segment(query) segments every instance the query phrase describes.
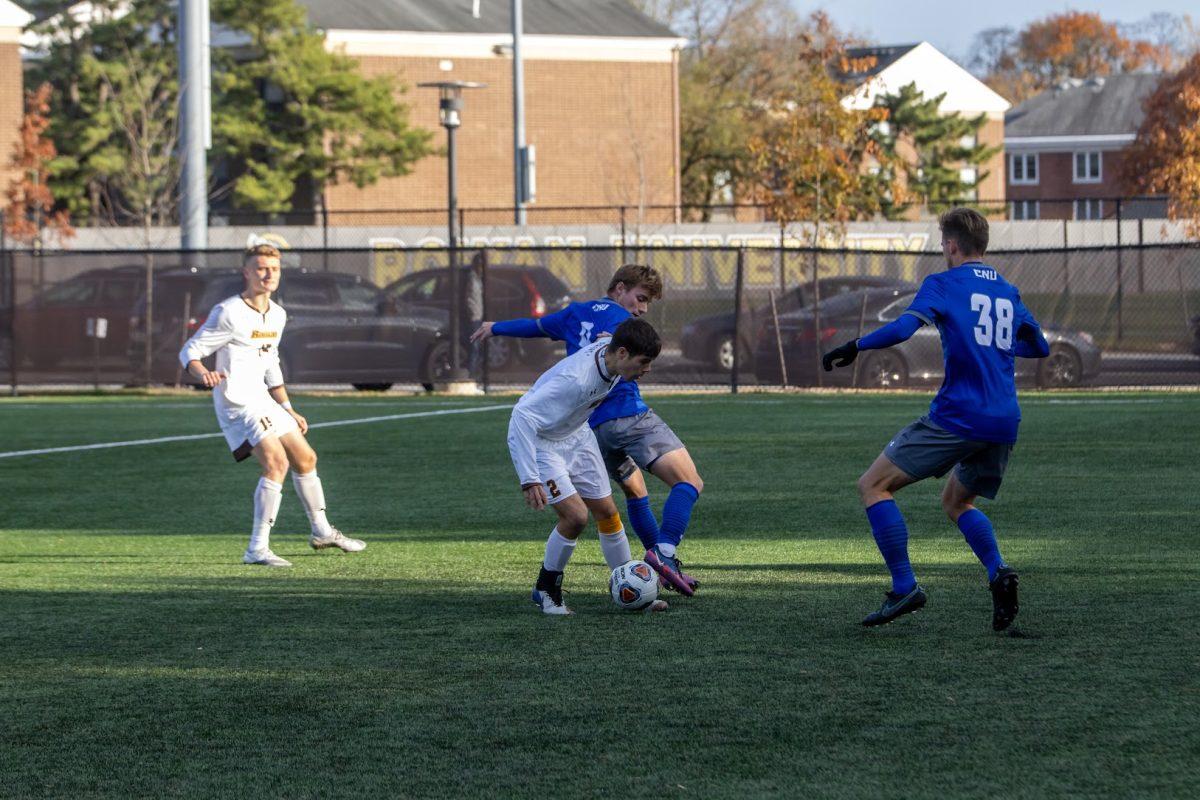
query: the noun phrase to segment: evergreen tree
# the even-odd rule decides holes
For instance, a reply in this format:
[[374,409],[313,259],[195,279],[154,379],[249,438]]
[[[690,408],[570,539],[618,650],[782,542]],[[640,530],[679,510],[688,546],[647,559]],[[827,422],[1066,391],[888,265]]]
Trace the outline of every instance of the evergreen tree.
[[[329,183],[347,179],[362,187],[386,176],[406,174],[414,162],[430,152],[431,133],[410,127],[406,107],[395,99],[401,88],[388,78],[364,78],[354,60],[325,50],[323,36],[308,25],[305,11],[292,0],[213,0],[212,23],[247,38],[247,47],[213,49],[213,164],[229,177],[221,186],[210,180],[214,199],[228,198],[235,208],[274,212],[313,206],[313,194]],[[93,0],[94,17],[81,21],[66,13],[53,15],[34,27],[49,42],[45,53],[34,63],[31,79],[61,88],[59,101],[52,106],[49,132],[60,154],[51,180],[55,195],[76,220],[158,223],[173,215],[179,164],[174,157],[179,98],[177,74],[176,4],[169,0]]]
[[[916,201],[934,209],[974,200],[975,187],[989,174],[982,166],[1002,148],[980,144],[978,135],[986,120],[985,115],[968,118],[956,112],[947,114],[938,111],[945,94],[926,99],[914,83],[902,86],[898,93],[876,97],[875,107],[886,112],[886,121],[874,126],[872,135],[882,155],[876,180],[880,182],[884,214],[890,218],[901,217]],[[904,197],[885,190],[882,186],[898,184],[904,187]],[[963,168],[975,168],[975,182],[964,181],[962,175]]]

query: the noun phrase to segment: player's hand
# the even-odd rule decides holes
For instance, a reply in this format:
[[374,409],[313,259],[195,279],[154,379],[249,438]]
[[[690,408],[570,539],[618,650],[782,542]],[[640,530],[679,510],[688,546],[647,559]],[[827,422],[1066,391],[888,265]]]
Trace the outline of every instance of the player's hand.
[[541,483],[535,483],[522,488],[526,504],[531,508],[538,511],[543,510],[547,504],[547,498],[544,487]]
[[301,415],[294,410],[288,408],[288,412],[296,422],[302,435],[306,434],[309,427],[306,418]]
[[215,388],[223,380],[227,378],[227,374],[222,371],[210,371],[202,366],[202,373],[196,376],[203,384],[207,388]]
[[489,321],[484,321],[476,331],[472,333],[469,339],[470,343],[482,342],[493,336],[493,327],[494,323]]
[[858,345],[857,340],[852,340],[824,354],[822,360],[822,364],[825,371],[831,371],[834,366],[841,368],[848,366],[855,361],[858,353]]

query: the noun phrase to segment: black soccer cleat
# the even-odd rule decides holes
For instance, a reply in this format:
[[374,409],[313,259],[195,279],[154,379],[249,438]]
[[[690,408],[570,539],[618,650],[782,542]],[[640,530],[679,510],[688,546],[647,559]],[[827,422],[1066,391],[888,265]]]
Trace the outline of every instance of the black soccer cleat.
[[992,622],[993,630],[998,631],[1006,630],[1014,621],[1019,609],[1018,598],[1018,590],[1019,578],[1018,573],[1010,567],[1001,566],[995,577],[989,584],[993,600],[993,618]]
[[862,621],[863,626],[871,627],[886,624],[903,615],[915,612],[926,604],[927,596],[923,589],[918,584],[908,594],[900,595],[889,591],[885,593],[885,600],[880,609],[867,615]]

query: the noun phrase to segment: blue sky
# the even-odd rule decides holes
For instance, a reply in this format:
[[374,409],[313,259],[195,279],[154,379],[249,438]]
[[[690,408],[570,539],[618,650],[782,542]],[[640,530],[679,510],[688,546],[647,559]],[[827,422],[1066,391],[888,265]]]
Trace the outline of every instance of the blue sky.
[[803,13],[823,8],[841,28],[882,44],[928,41],[948,55],[960,60],[965,59],[976,33],[986,28],[1008,26],[1019,29],[1029,22],[1061,11],[1074,10],[1099,12],[1105,19],[1124,23],[1137,22],[1158,11],[1180,15],[1188,13],[1200,24],[1200,3],[1195,0],[1108,0],[1104,2],[1055,2],[1051,0],[1002,0],[998,2],[972,2],[960,0],[793,0],[793,5]]

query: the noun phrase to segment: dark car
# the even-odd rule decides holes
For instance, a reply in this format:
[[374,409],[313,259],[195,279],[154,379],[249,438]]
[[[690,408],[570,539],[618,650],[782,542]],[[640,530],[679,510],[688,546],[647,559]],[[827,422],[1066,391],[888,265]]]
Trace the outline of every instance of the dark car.
[[[681,347],[684,358],[703,363],[715,369],[727,372],[733,368],[733,346],[736,317],[732,311],[698,318],[685,325],[681,333]],[[895,279],[881,276],[849,276],[819,279],[818,286],[822,299],[863,288],[889,286],[914,286]],[[752,355],[757,332],[771,316],[771,306],[765,305],[750,310],[742,316],[742,355]],[[776,313],[783,314],[812,304],[813,288],[810,282],[796,286],[783,294],[776,301]]]
[[1192,345],[1192,352],[1196,355],[1200,355],[1200,314],[1191,318],[1190,323],[1193,338]]
[[[415,381],[429,386],[447,373],[449,352],[446,313],[386,298],[376,285],[353,274],[284,269],[278,291],[271,297],[287,310],[288,320],[280,353],[285,379],[291,382],[347,382],[360,389],[386,389],[396,382]],[[174,270],[155,277],[153,379],[173,383],[179,371],[177,355],[187,338],[201,326],[213,305],[243,290],[242,271],[229,269],[198,270],[193,268]],[[129,358],[137,374],[144,358],[145,348],[142,319],[146,304],[143,295],[134,311]],[[193,382],[185,373],[184,382]]]
[[96,342],[87,334],[88,319],[107,319],[107,336],[97,341],[100,363],[122,362],[128,345],[130,310],[145,284],[145,267],[132,266],[90,270],[45,288],[29,300],[16,307],[14,324],[17,354],[35,369],[50,368],[65,362],[92,362],[96,355]]
[[[778,340],[773,322],[768,321],[760,333],[756,351],[756,374],[761,380],[781,382],[779,351],[781,343],[790,384],[812,384],[819,369],[819,355],[846,341],[865,335],[904,314],[916,292],[910,288],[877,288],[851,292],[828,299],[813,307],[797,310],[780,317]],[[874,388],[899,388],[915,383],[940,382],[945,374],[940,335],[935,326],[924,325],[908,340],[890,348],[862,352],[853,367],[821,373],[825,385],[851,385]],[[1043,359],[1015,359],[1016,379],[1034,379],[1040,387],[1074,387],[1099,375],[1101,357],[1090,333],[1048,328],[1043,331],[1050,346],[1050,355]]]
[[[560,309],[572,301],[569,287],[546,268],[507,264],[489,264],[486,269],[486,318],[494,321],[518,318],[539,318]],[[387,297],[415,307],[435,309],[448,315],[451,307],[451,275],[448,267],[436,267],[418,271],[397,280],[385,287],[383,291]],[[540,369],[558,356],[557,343],[543,339],[514,339],[495,337],[488,341],[488,364],[493,371],[504,371],[523,366]],[[464,342],[472,332],[464,309],[460,324],[460,333]],[[460,277],[463,293],[470,269],[463,268]]]

